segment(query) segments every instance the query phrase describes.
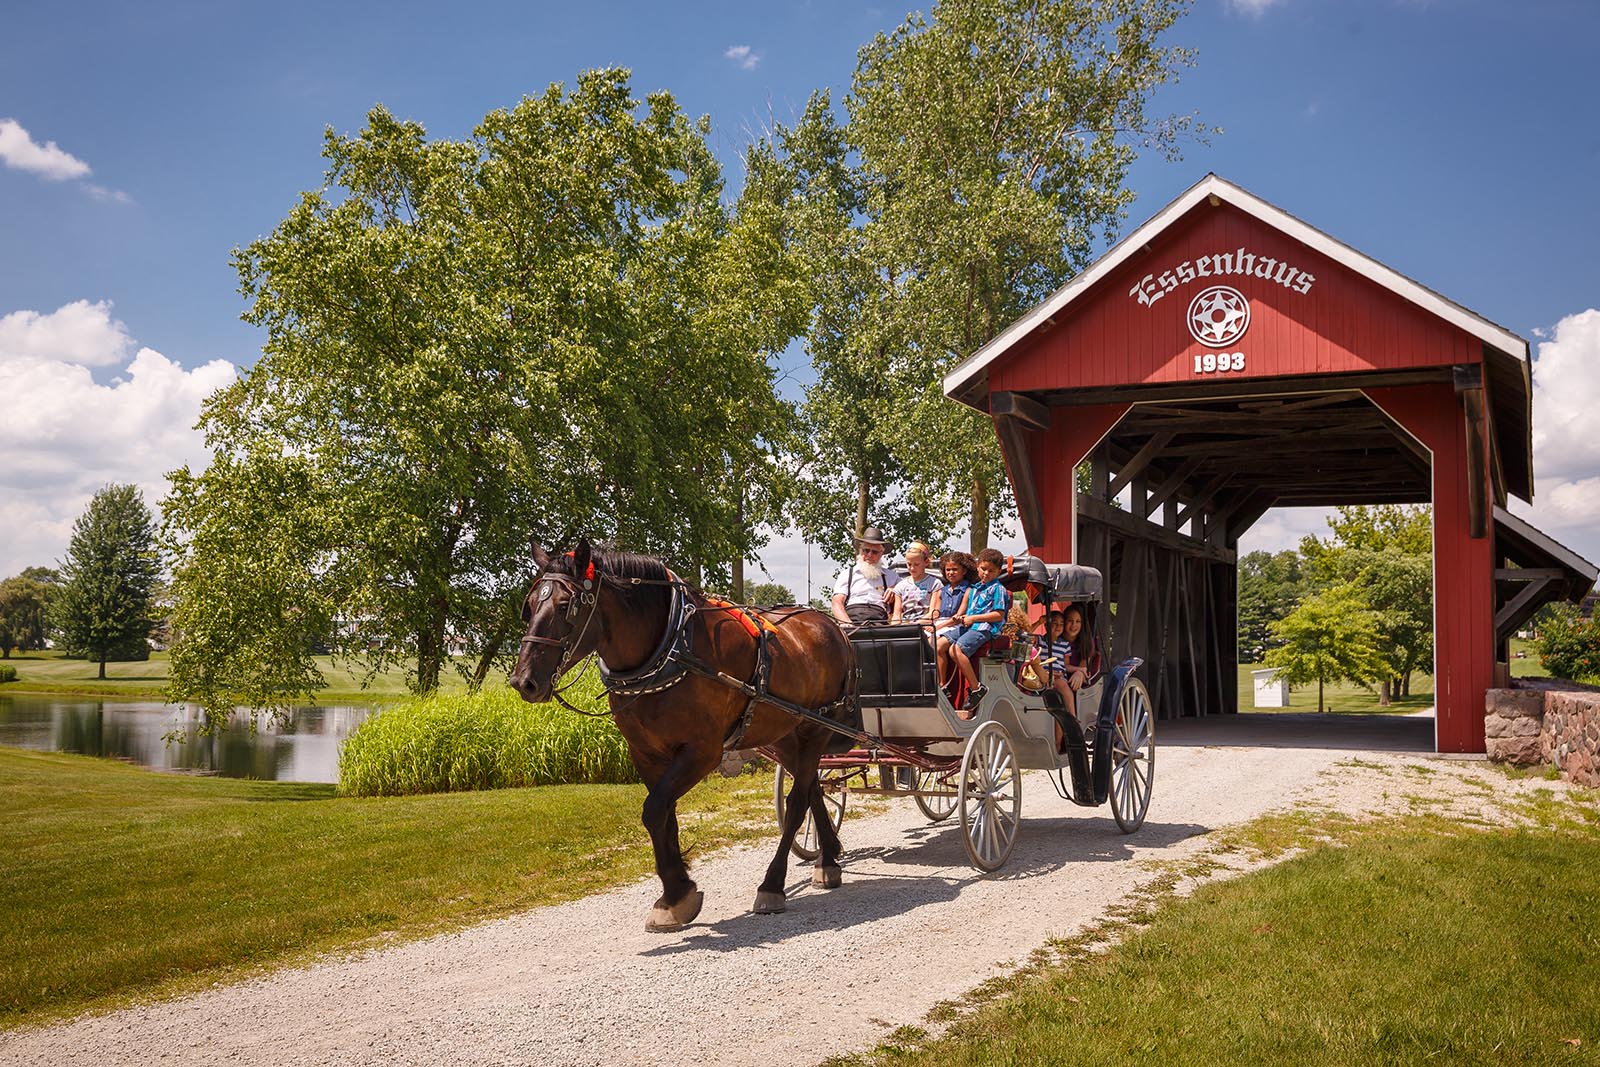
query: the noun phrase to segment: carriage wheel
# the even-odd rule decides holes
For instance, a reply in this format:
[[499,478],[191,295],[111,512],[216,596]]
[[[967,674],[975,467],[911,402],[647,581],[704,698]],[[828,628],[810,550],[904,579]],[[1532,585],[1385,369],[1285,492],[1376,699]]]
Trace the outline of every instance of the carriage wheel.
[[972,865],[985,872],[996,870],[1005,863],[1015,844],[1020,828],[1021,776],[1007,730],[997,722],[991,720],[982,724],[969,740],[963,757],[958,795],[958,805],[966,850]]
[[[820,855],[820,845],[813,816],[809,810],[791,845],[791,852],[800,860],[813,861]],[[788,774],[780,765],[775,774],[774,797],[776,818],[780,833],[784,824],[787,796],[791,787]],[[846,803],[846,793],[842,790],[829,791],[824,788],[823,801],[834,829],[837,833],[842,822]]]
[[1110,797],[1113,815],[1120,829],[1127,834],[1137,830],[1144,820],[1152,792],[1155,756],[1153,714],[1147,690],[1137,678],[1130,678],[1119,699],[1111,742],[1112,767]]
[[958,801],[958,791],[948,781],[948,774],[937,771],[919,771],[916,775],[915,784],[918,794],[915,798],[918,807],[931,822],[937,823],[947,818],[955,811]]

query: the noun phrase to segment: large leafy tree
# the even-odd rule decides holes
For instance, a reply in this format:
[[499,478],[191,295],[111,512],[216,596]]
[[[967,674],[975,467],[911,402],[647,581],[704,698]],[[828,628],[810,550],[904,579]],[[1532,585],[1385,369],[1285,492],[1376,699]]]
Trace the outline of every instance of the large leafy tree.
[[55,587],[30,577],[26,573],[0,581],[0,657],[10,658],[12,649],[26,651],[44,648],[49,629],[48,614]]
[[374,108],[358,136],[326,136],[327,186],[303,197],[274,232],[235,254],[249,321],[266,331],[261,360],[239,382],[208,400],[202,423],[217,459],[206,472],[176,471],[167,517],[176,565],[172,693],[222,715],[236,698],[267,707],[308,695],[319,683],[310,644],[331,638],[375,669],[406,661],[417,691],[438,685],[448,637],[464,638],[477,654],[466,670],[480,681],[513,632],[531,533],[551,540],[570,530],[668,556],[688,574],[708,577],[751,552],[750,487],[762,485],[786,425],[769,360],[802,318],[783,279],[783,191],[758,176],[736,209],[723,202],[721,173],[705,142],[708,125],[688,120],[667,93],[636,101],[626,71],[602,70],[487,116],[468,140],[430,140],[421,127]]
[[1126,185],[1127,171],[1141,149],[1174,156],[1182,139],[1197,129],[1188,117],[1148,115],[1149,97],[1192,60],[1189,51],[1162,43],[1167,32],[1188,7],[1187,0],[946,0],[861,49],[842,128],[829,129],[833,117],[820,97],[807,111],[793,148],[814,189],[833,179],[816,232],[829,262],[818,278],[823,295],[810,339],[818,380],[805,405],[823,473],[810,482],[823,488],[821,506],[842,526],[841,504],[853,496],[858,527],[866,500],[921,513],[931,525],[910,532],[935,539],[965,517],[975,547],[988,542],[991,522],[1005,512],[1009,494],[989,420],[942,398],[942,374],[1086,265],[1097,242],[1115,234],[1133,195]]
[[1381,638],[1376,618],[1358,587],[1347,583],[1306,598],[1293,612],[1270,626],[1278,646],[1267,652],[1264,663],[1281,671],[1279,676],[1293,685],[1318,683],[1318,712],[1325,710],[1324,691],[1326,683],[1345,680],[1365,685],[1379,680],[1387,669],[1381,650]]
[[151,608],[161,569],[154,519],[135,485],[111,485],[99,491],[75,522],[66,555],[59,568],[63,585],[53,604],[54,620],[67,651],[99,662],[99,677],[104,679],[107,661],[149,658],[147,638],[152,627]]
[[1263,551],[1250,552],[1238,561],[1238,603],[1239,655],[1242,662],[1259,662],[1268,649],[1277,644],[1271,633],[1271,625],[1289,614],[1310,590],[1301,557],[1294,550],[1285,550],[1274,554]]
[[1380,681],[1380,704],[1387,705],[1396,692],[1409,696],[1412,673],[1431,669],[1433,657],[1433,630],[1431,509],[1424,505],[1341,506],[1329,520],[1330,534],[1324,539],[1311,534],[1301,541],[1301,552],[1313,581],[1323,588],[1342,583],[1354,583],[1373,612],[1381,637],[1387,668]]

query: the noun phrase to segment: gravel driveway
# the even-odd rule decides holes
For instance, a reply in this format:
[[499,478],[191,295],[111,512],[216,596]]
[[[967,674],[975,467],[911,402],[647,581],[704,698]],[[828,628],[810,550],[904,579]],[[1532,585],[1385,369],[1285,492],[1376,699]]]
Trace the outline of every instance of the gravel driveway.
[[206,993],[44,1029],[0,1035],[0,1064],[418,1064],[815,1064],[829,1056],[872,1046],[896,1026],[919,1023],[930,1007],[1013,968],[1049,938],[1080,930],[1155,877],[1149,861],[1179,861],[1208,849],[1207,832],[1301,801],[1366,812],[1408,790],[1450,794],[1466,805],[1487,804],[1483,782],[1502,792],[1526,788],[1477,762],[1430,761],[1427,779],[1404,770],[1426,756],[1360,754],[1324,748],[1202,747],[1190,744],[1160,749],[1154,798],[1143,830],[1124,837],[1104,809],[1080,809],[1060,800],[1038,773],[1025,778],[1022,834],[1012,859],[996,877],[979,877],[967,864],[956,824],[928,825],[909,800],[892,801],[881,815],[845,820],[845,885],[831,892],[811,888],[808,867],[794,867],[787,914],[759,917],[746,912],[770,855],[766,847],[725,852],[697,863],[693,873],[708,896],[698,922],[678,934],[650,935],[642,927],[658,888],[653,880],[412,944],[322,962]]

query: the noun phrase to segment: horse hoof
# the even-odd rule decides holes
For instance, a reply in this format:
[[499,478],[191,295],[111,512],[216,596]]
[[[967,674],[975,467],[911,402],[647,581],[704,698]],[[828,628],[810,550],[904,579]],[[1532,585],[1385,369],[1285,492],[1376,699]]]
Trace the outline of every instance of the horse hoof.
[[675,904],[669,905],[659,900],[651,912],[645,928],[650,932],[670,932],[678,930],[694,920],[702,910],[704,893],[697,890],[689,893]]
[[839,865],[823,865],[814,868],[812,876],[812,886],[820,888],[831,889],[840,887],[842,883],[842,873]]
[[784,893],[778,892],[758,891],[752,911],[757,914],[775,914],[784,912],[786,908],[786,898]]

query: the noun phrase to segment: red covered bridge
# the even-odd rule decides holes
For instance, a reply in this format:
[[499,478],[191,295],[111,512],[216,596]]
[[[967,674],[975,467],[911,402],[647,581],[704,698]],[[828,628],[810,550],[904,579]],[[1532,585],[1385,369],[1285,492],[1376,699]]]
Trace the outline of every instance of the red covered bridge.
[[[1106,574],[1108,599],[1117,604],[1113,654],[1147,659],[1155,704],[1167,715],[1206,715],[1237,710],[1236,546],[1238,537],[1272,507],[1415,502],[1433,503],[1437,749],[1454,752],[1483,752],[1484,691],[1503,673],[1508,637],[1540,606],[1556,598],[1578,599],[1593,585],[1597,569],[1505,511],[1508,495],[1532,500],[1531,383],[1526,341],[1224,180],[1209,174],[1074,279],[945,376],[946,394],[993,416],[1028,544],[1044,558],[1094,564]],[[1075,492],[1074,469],[1091,460],[1090,492]]]

